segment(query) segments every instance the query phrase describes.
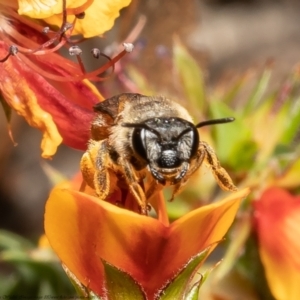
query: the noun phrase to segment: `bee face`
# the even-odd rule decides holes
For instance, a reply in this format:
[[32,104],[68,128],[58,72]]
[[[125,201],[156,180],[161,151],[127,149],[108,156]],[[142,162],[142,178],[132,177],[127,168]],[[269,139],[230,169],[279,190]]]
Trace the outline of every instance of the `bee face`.
[[196,154],[198,147],[199,139],[199,135],[196,127],[190,122],[180,118],[167,118],[161,117],[159,118],[152,118],[138,124],[122,124],[126,127],[135,127],[132,134],[132,147],[134,151],[141,159],[145,160],[150,167],[150,171],[153,177],[157,179],[161,184],[172,174],[174,178],[179,171],[183,163],[189,163]]
[[[103,200],[116,189],[118,184],[127,186],[139,205],[143,214],[147,214],[147,202],[161,187],[167,183],[174,186],[173,196],[178,193],[192,174],[205,162],[211,169],[218,183],[223,189],[232,191],[237,190],[228,174],[221,166],[212,148],[205,141],[200,141],[198,128],[208,125],[232,122],[234,118],[227,118],[205,121],[196,125],[192,124],[192,118],[184,107],[164,97],[150,97],[137,94],[120,94],[97,104],[94,108],[96,115],[91,128],[91,138],[88,148],[81,160],[81,169],[85,183],[94,189],[98,197]],[[146,177],[148,186],[146,191],[143,181]]]

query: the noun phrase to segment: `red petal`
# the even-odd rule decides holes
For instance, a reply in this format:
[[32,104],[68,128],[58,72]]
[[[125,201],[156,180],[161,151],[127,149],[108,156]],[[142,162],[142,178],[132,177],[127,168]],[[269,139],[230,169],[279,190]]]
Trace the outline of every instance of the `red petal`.
[[[25,117],[29,124],[42,130],[51,138],[55,133],[50,132],[51,116],[65,144],[74,148],[84,150],[86,147],[89,137],[90,124],[94,115],[92,108],[95,103],[102,99],[101,95],[96,93],[94,89],[86,82],[50,82],[43,77],[29,68],[16,57],[10,57],[8,60],[0,65],[0,77],[1,83],[0,87],[5,98],[9,105],[20,114]],[[60,141],[56,139],[57,141],[53,143],[51,150],[47,151],[45,156],[50,156],[54,154]],[[46,136],[41,147],[49,147],[49,140]],[[59,56],[56,63],[63,63],[64,59]],[[58,70],[58,66],[52,65],[53,70]],[[50,118],[46,119],[46,114],[51,114]],[[0,51],[0,55],[4,55],[5,51]],[[36,101],[36,105],[31,105],[32,101]],[[4,50],[4,46],[2,42],[2,50]],[[44,56],[45,61],[48,58]]]

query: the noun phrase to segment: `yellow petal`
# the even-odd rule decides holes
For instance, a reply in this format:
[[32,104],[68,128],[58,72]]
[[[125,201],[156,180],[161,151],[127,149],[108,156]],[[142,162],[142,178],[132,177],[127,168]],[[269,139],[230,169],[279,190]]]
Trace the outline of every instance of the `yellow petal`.
[[19,0],[18,3],[19,7],[18,12],[21,15],[25,15],[34,18],[42,19],[53,15],[54,14],[58,14],[62,12],[62,1],[60,0],[35,1],[33,0]]
[[[99,0],[97,1],[93,1],[91,5],[85,10],[85,17],[82,19],[77,19],[75,29],[72,34],[81,34],[86,38],[100,35],[112,28],[114,21],[119,15],[119,11],[124,7],[128,6],[131,0]],[[59,28],[62,24],[62,1],[55,0],[43,2],[39,1],[29,1],[19,0],[19,14],[23,14],[32,18],[43,19],[49,24],[58,26]],[[67,1],[67,8],[75,8],[85,4],[88,1],[81,1],[75,0],[73,1]],[[68,18],[68,22],[73,23],[75,16],[71,15]]]
[[[177,243],[185,246],[180,250],[183,257],[185,252],[196,253],[195,248],[196,244],[201,244],[203,249],[222,240],[222,239],[230,227],[238,210],[240,203],[249,193],[249,189],[246,188],[232,194],[221,201],[208,205],[202,207],[198,209],[194,210],[172,223],[171,228],[172,234],[181,237],[177,239]],[[194,228],[202,229],[198,231]]]
[[50,248],[50,245],[48,239],[44,233],[39,239],[38,243],[38,247],[41,248]]
[[13,72],[11,73],[9,69],[12,65],[5,64],[8,68],[8,72],[13,76],[6,76],[4,80],[0,82],[0,89],[2,92],[3,96],[12,108],[20,115],[24,117],[30,126],[40,129],[43,133],[42,143],[41,141],[42,156],[45,158],[49,158],[54,155],[57,149],[58,145],[62,142],[62,138],[58,131],[56,126],[50,114],[41,109],[38,103],[37,96],[33,92],[28,86],[26,79],[19,76],[14,80]]

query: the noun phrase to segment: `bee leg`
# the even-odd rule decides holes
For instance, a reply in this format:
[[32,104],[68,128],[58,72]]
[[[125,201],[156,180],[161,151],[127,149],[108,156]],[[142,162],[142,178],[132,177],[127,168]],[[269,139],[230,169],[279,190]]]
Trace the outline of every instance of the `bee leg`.
[[147,201],[144,190],[143,189],[139,183],[139,179],[136,175],[135,172],[127,160],[122,158],[119,158],[118,163],[122,167],[126,181],[128,184],[130,191],[133,195],[140,207],[142,215],[147,215],[148,210],[147,205]]
[[108,150],[106,140],[102,140],[104,141],[96,142],[99,144],[97,148],[98,152],[97,157],[95,163],[94,184],[95,189],[96,193],[101,200],[105,200],[109,194],[110,190],[110,178],[108,168],[109,157],[108,156]]
[[150,163],[149,165],[149,169],[152,175],[160,184],[165,185],[166,183],[165,179],[159,171],[155,168],[153,164]]
[[173,185],[173,190],[171,198],[170,197],[169,202],[172,202],[177,194],[179,193],[181,189],[184,185],[186,181],[185,178],[189,170],[190,166],[191,165],[187,162],[184,162],[179,173],[170,184]]
[[178,182],[178,183],[174,185],[171,198],[167,201],[172,202],[177,194],[179,194],[183,186],[184,186],[185,182]]
[[198,152],[205,153],[205,161],[211,169],[214,176],[217,182],[222,189],[228,191],[236,191],[237,187],[233,184],[232,180],[229,175],[223,167],[221,166],[219,161],[213,149],[205,142],[200,142],[199,145]]
[[181,169],[178,175],[175,177],[173,182],[172,183],[172,184],[176,184],[180,182],[186,175],[189,169],[190,165],[188,162],[183,162]]
[[203,150],[199,151],[199,148],[195,159],[196,160],[192,163],[194,164],[185,163],[182,168],[181,172],[179,174],[174,180],[173,185],[174,183],[174,186],[171,198],[169,201],[172,202],[177,194],[179,194],[190,176],[199,168],[203,161],[205,157]]
[[[95,163],[93,157],[96,157],[98,148],[99,147],[98,142],[92,142],[89,146],[88,150],[84,153],[81,159],[80,164],[80,168],[82,173],[83,179],[86,184],[92,188],[94,188],[94,175],[96,170],[95,169]],[[81,188],[84,188],[83,184]]]
[[147,201],[148,201],[158,192],[162,190],[163,186],[164,185],[159,184],[155,179],[151,178],[150,180],[151,180],[147,187],[146,196]]

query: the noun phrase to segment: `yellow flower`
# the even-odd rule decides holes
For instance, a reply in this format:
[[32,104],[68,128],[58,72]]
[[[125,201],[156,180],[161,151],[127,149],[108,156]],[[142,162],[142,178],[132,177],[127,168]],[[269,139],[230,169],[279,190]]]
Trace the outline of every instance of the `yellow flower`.
[[[79,15],[84,12],[84,17],[77,19],[73,34],[81,34],[86,38],[101,35],[108,30],[112,28],[115,20],[119,15],[119,11],[130,4],[131,0],[86,0],[82,1],[78,0],[67,0],[66,5],[68,16],[67,21],[71,24],[74,20],[74,15]],[[44,1],[38,1],[30,0],[32,1],[19,0],[19,6],[18,13],[21,15],[25,15],[35,19],[44,19],[48,24],[55,25],[60,27],[62,18],[62,12],[63,2],[62,0]]]

